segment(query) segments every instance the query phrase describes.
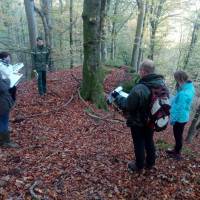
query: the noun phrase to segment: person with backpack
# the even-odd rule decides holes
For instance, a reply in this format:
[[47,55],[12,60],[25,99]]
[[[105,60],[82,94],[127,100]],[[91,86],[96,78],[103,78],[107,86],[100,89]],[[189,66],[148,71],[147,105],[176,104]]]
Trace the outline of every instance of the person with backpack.
[[173,149],[170,149],[166,151],[167,154],[179,160],[181,159],[181,152],[183,144],[183,134],[184,128],[186,124],[189,120],[189,117],[192,103],[195,93],[195,89],[193,83],[188,78],[188,74],[187,76],[186,72],[179,70],[181,71],[177,71],[174,73],[174,77],[176,81],[176,88],[177,92],[171,103],[170,118],[170,123],[173,127],[173,132],[175,140],[175,145]]
[[34,64],[33,69],[36,70],[38,77],[38,89],[40,96],[42,96],[46,94],[46,73],[49,62],[49,58],[50,52],[49,48],[47,48],[44,44],[43,38],[39,37],[37,39],[37,45],[35,49],[31,52],[32,56],[33,66]]
[[155,149],[153,137],[154,131],[154,127],[151,122],[150,118],[151,112],[152,96],[151,87],[156,89],[161,88],[166,89],[163,76],[155,74],[155,68],[154,64],[152,60],[146,60],[141,63],[139,70],[139,74],[140,78],[139,83],[134,86],[131,91],[127,98],[120,96],[118,92],[114,92],[110,95],[116,100],[114,101],[120,109],[127,113],[127,126],[130,127],[131,131],[134,148],[134,151],[136,160],[128,163],[128,170],[131,172],[140,172],[143,168],[150,169],[155,165],[155,160],[156,158],[155,153]]

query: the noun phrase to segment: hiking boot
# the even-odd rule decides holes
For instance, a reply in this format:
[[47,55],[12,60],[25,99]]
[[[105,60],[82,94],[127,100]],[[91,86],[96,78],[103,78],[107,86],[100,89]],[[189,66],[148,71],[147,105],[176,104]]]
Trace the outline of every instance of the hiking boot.
[[169,155],[173,155],[177,153],[175,150],[176,149],[170,149],[166,150],[166,153]]
[[178,153],[175,149],[170,149],[165,152],[171,157],[177,160],[181,160],[182,159],[181,154],[182,153]]
[[128,170],[130,173],[137,172],[141,172],[142,171],[142,167],[141,169],[137,167],[134,161],[130,161],[128,164]]
[[146,164],[145,167],[146,171],[147,170],[157,169],[155,167],[155,165],[150,165]]
[[18,148],[19,146],[19,145],[10,141],[10,133],[8,132],[3,132],[5,133],[0,133],[0,146],[4,147],[13,148]]
[[2,147],[11,148],[19,148],[19,145],[13,142],[6,142],[1,145]]

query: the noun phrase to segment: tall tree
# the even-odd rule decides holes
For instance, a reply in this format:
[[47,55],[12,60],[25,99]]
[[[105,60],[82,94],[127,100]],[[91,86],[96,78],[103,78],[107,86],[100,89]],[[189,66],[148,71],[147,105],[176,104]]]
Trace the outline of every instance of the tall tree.
[[120,0],[115,0],[114,8],[113,19],[112,25],[111,38],[111,60],[114,60],[116,52],[116,39],[117,35],[116,24],[116,16],[117,18],[118,11]]
[[133,48],[131,63],[131,65],[136,72],[138,69],[138,65],[139,51],[141,44],[141,38],[143,27],[144,18],[145,8],[145,4],[144,0],[137,0],[138,11],[137,24],[135,36]]
[[198,32],[200,29],[200,11],[194,23],[193,24],[193,28],[192,35],[190,43],[189,48],[186,55],[183,66],[183,69],[186,69],[189,62],[189,60],[193,51],[193,49],[197,41],[197,38]]
[[70,0],[70,31],[69,29],[70,37],[70,68],[73,68],[73,0]]
[[29,33],[29,37],[31,48],[34,48],[36,44],[37,31],[37,27],[36,22],[34,11],[34,0],[24,0],[25,10],[27,18],[28,26]]
[[101,26],[101,14],[102,6],[105,5],[105,0],[92,1],[90,0],[84,0],[83,15],[82,13],[83,21],[83,29],[84,47],[84,51],[83,74],[83,79],[81,89],[81,94],[85,100],[90,100],[95,103],[98,107],[102,108],[106,106],[103,93],[103,82],[101,62],[100,58]]
[[162,14],[163,7],[166,1],[167,0],[151,0],[150,7],[150,18],[149,16],[150,24],[150,48],[148,58],[152,59],[152,61],[154,57],[155,45],[156,33],[159,25]]
[[111,0],[107,0],[103,2],[106,4],[104,6],[102,3],[101,10],[101,31],[102,29],[101,36],[101,57],[102,63],[106,63],[105,62],[107,59],[107,47],[106,43],[107,35],[107,21],[108,23],[107,16],[109,11]]
[[[34,8],[34,1],[32,0],[24,0],[25,10],[27,18],[29,34],[30,46],[32,50],[36,45],[37,29],[36,21],[35,17]],[[26,71],[27,77],[30,77],[32,68],[28,68]]]
[[138,57],[137,70],[138,72],[138,68],[140,64],[142,59],[143,59],[143,51],[144,53],[143,44],[143,40],[145,29],[147,23],[146,22],[148,11],[148,1],[150,0],[146,0],[145,5],[145,11],[143,24],[141,36],[140,43],[139,53]]

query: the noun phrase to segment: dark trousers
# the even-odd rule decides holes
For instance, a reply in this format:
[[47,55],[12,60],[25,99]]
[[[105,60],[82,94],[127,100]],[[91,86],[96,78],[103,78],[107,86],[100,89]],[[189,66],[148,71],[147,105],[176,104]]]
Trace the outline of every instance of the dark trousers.
[[0,134],[8,132],[9,120],[9,113],[4,113],[6,114],[0,115]]
[[9,92],[14,102],[16,101],[16,94],[17,90],[16,86],[13,86],[13,87],[9,89]]
[[37,71],[38,75],[38,90],[40,95],[44,95],[46,92],[46,71]]
[[[153,138],[153,131],[151,128],[147,127],[143,127],[133,126],[131,129],[132,136],[134,147],[134,151],[136,159],[136,166],[140,169],[144,168],[145,161],[146,159],[146,166],[149,167],[155,165],[155,148]],[[146,153],[146,158],[145,155],[145,151]]]
[[182,148],[183,142],[183,134],[184,128],[186,123],[182,123],[176,122],[173,127],[173,131],[175,140],[175,148],[174,148],[177,153],[180,153]]

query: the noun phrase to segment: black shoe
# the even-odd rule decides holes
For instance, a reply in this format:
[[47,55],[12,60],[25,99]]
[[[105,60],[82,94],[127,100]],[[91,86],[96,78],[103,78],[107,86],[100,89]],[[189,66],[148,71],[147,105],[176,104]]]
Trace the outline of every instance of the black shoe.
[[141,172],[142,170],[142,168],[138,168],[135,163],[136,162],[132,161],[128,163],[128,171],[132,173],[135,172]]
[[147,170],[157,169],[155,167],[155,165],[150,165],[146,164],[145,167],[146,171]]
[[176,153],[175,149],[170,149],[166,150],[166,152],[168,155],[172,155],[176,154]]

